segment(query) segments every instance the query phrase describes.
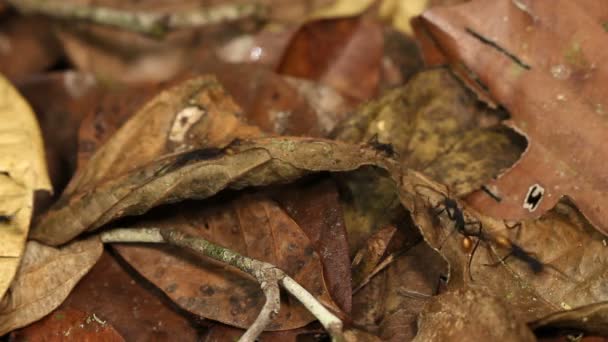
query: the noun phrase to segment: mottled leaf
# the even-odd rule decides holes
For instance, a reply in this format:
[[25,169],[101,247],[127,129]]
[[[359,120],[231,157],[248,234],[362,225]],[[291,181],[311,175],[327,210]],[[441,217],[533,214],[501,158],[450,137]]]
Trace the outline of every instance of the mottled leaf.
[[371,140],[390,157],[396,158],[403,166],[420,171],[449,186],[453,194],[459,195],[468,193],[476,189],[489,179],[514,163],[521,153],[521,147],[513,143],[518,137],[513,133],[496,125],[501,114],[478,106],[473,94],[469,93],[446,69],[435,69],[418,74],[405,86],[389,91],[379,99],[363,105],[353,116],[338,127],[333,135],[339,140],[351,142],[367,142]]

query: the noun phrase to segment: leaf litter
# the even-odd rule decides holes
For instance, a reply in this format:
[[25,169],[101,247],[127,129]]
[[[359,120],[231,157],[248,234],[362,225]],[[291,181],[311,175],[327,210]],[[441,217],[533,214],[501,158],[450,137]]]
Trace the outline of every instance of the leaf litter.
[[[563,170],[559,160],[589,157],[567,139],[551,145],[565,126],[590,147],[598,141],[580,120],[566,120],[565,112],[601,111],[601,107],[587,108],[602,84],[601,68],[590,68],[599,53],[589,49],[603,32],[603,7],[592,1],[562,5],[554,11],[532,1],[470,2],[466,4],[432,8],[413,22],[422,50],[414,49],[407,21],[427,6],[458,4],[462,1],[418,1],[405,5],[386,0],[378,4],[318,1],[313,5],[298,1],[286,6],[267,0],[268,13],[254,19],[227,1],[225,9],[237,15],[223,22],[174,30],[172,21],[159,32],[129,32],[129,28],[64,18],[58,30],[48,32],[63,49],[60,62],[95,74],[95,84],[81,85],[77,95],[25,92],[41,121],[53,182],[66,189],[50,208],[38,201],[29,243],[20,270],[3,300],[5,329],[14,338],[35,338],[41,334],[111,340],[180,337],[187,340],[239,338],[243,330],[255,326],[267,292],[257,279],[223,263],[175,247],[124,243],[107,245],[103,258],[97,237],[116,227],[176,229],[277,267],[297,281],[344,322],[344,340],[530,340],[550,334],[582,333],[605,336],[605,238],[602,233],[600,201],[590,201],[587,187],[576,188],[542,170]],[[260,340],[319,338],[323,319],[291,296],[282,294],[280,312],[273,314]],[[56,48],[44,59],[25,60],[29,67],[11,70],[36,82],[36,73],[58,57]],[[184,5],[153,8],[148,14],[214,10]],[[581,173],[600,172],[601,167],[568,163]],[[533,123],[548,120],[554,128],[543,135]],[[449,64],[450,68],[421,68],[421,55],[428,64]],[[548,95],[554,107],[530,106]],[[125,2],[119,11],[149,8]],[[123,307],[133,299],[144,313]],[[50,280],[25,282],[44,272]],[[18,31],[7,31],[8,37],[22,43]],[[23,26],[18,13],[2,13]],[[529,48],[537,43],[549,47],[541,52]],[[547,154],[558,158],[538,159],[538,149]],[[46,10],[39,12],[52,18],[63,15]],[[110,0],[90,6],[116,6]],[[9,53],[6,65],[19,62]],[[34,258],[40,267],[28,273]],[[546,120],[549,109],[560,115]],[[54,116],[67,123],[61,130]],[[54,311],[43,320],[16,330]],[[58,254],[61,266],[49,260]],[[33,291],[29,283],[44,284]],[[78,156],[73,142],[78,135]],[[49,301],[36,301],[47,293]]]

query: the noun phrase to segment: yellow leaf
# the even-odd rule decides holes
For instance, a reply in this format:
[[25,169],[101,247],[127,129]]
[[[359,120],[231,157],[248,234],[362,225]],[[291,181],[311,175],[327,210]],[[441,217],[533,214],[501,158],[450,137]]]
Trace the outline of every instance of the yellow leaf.
[[310,20],[319,19],[332,18],[353,16],[358,15],[365,11],[375,0],[337,0],[330,5],[320,8],[315,11],[311,14],[309,18]]
[[35,116],[27,103],[5,78],[0,75],[0,298],[4,295],[14,276],[24,249],[29,227],[33,207],[34,191],[39,190],[52,191],[46,168],[42,138]]
[[390,23],[396,29],[406,34],[411,35],[412,33],[412,29],[410,23],[411,18],[419,15],[428,7],[428,0],[384,0],[381,5],[379,11],[379,16]]

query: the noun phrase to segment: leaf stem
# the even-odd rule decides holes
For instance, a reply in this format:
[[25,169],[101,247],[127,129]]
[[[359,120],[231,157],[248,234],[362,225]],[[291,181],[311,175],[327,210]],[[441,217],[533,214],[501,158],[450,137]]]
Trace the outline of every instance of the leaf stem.
[[101,233],[101,240],[105,243],[143,242],[150,243],[164,243],[192,250],[198,254],[231,265],[252,276],[258,281],[266,297],[266,301],[257,318],[241,338],[240,341],[255,341],[272,320],[278,314],[280,307],[280,297],[279,284],[302,303],[320,322],[330,334],[334,340],[342,340],[342,334],[343,324],[341,320],[327,309],[308,291],[285,273],[274,265],[244,256],[227,248],[215,244],[203,238],[189,235],[174,229],[146,228],[118,228]]

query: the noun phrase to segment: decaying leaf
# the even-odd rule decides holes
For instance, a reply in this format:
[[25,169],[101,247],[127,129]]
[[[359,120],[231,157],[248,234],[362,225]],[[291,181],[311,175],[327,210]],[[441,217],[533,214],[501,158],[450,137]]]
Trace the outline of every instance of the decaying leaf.
[[469,92],[445,69],[435,69],[418,74],[405,86],[389,91],[379,99],[363,105],[353,116],[338,127],[333,135],[339,140],[351,142],[367,142],[386,153],[387,157],[397,158],[404,167],[421,171],[435,179],[450,186],[451,193],[456,196],[468,193],[478,188],[485,182],[516,161],[522,149],[512,142],[519,137],[506,129],[496,126],[500,113],[490,112],[477,104],[473,95]]
[[102,254],[103,249],[102,244],[96,237],[86,240],[76,241],[60,248],[49,247],[33,241],[28,242],[19,270],[10,288],[0,302],[0,335],[33,322],[43,317],[60,305],[77,283],[93,266]]
[[[608,300],[608,293],[603,285],[606,281],[608,258],[604,240],[571,204],[562,202],[539,219],[525,221],[518,225],[484,216],[467,207],[463,213],[464,228],[458,230],[456,220],[440,210],[446,208],[445,189],[420,181],[414,187],[425,203],[415,203],[414,220],[421,229],[426,241],[446,258],[451,267],[449,288],[454,289],[465,287],[483,289],[504,300],[512,313],[525,322],[531,322],[554,312]],[[477,243],[480,226],[482,235],[478,248],[471,248]]]
[[[231,200],[225,198],[218,205],[212,202],[194,201],[156,209],[151,218],[139,219],[135,225],[178,228],[189,234],[196,235],[247,256],[273,264],[285,271],[323,303],[337,312],[341,311],[330,296],[334,293],[339,295],[343,304],[351,293],[329,291],[324,276],[322,261],[313,243],[293,219],[275,202],[259,195],[242,195]],[[265,301],[264,296],[257,281],[235,269],[209,259],[197,257],[182,250],[144,246],[116,245],[116,249],[132,266],[153,283],[182,308],[200,316],[241,328],[247,328],[253,323]],[[297,300],[290,296],[282,296],[281,310],[266,329],[273,330],[284,330],[302,327],[315,319]]]
[[453,292],[449,292],[433,298],[421,315],[419,326],[420,330],[414,341],[511,341],[515,342],[528,341],[537,341],[528,326],[512,314],[501,300],[493,296],[491,292],[476,290],[459,290]]
[[24,249],[33,209],[35,190],[51,191],[51,185],[47,174],[42,140],[39,128],[31,108],[7,80],[0,75],[0,121],[2,125],[0,132],[0,297],[4,296],[14,276]]
[[[537,217],[554,206],[563,195],[571,197],[586,217],[601,231],[608,235],[608,207],[605,195],[608,191],[608,185],[602,157],[608,155],[605,95],[608,83],[608,73],[601,66],[608,56],[606,49],[597,49],[604,44],[606,34],[605,21],[608,14],[606,3],[591,0],[546,2],[525,0],[502,0],[498,1],[472,1],[458,6],[434,8],[423,15],[424,23],[446,55],[452,60],[463,63],[487,88],[492,97],[510,111],[513,119],[506,123],[524,133],[530,143],[520,162],[489,186],[500,201],[480,192],[468,199],[475,207],[489,215],[509,219]],[[486,20],[499,17],[503,20]]]

